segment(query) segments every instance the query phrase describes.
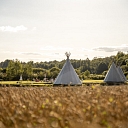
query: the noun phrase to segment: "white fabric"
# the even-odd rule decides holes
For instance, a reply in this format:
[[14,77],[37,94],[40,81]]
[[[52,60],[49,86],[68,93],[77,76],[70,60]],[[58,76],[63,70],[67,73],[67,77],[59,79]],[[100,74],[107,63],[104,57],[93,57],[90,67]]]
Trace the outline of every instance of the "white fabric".
[[55,86],[57,84],[62,85],[81,85],[82,84],[80,80],[73,67],[71,63],[70,62],[69,58],[67,58],[66,62],[63,67],[56,79],[54,83]]
[[105,80],[104,78],[104,82],[116,82],[121,83],[119,82],[124,82],[124,80],[120,73],[117,69],[115,64],[113,62],[109,70],[106,75]]

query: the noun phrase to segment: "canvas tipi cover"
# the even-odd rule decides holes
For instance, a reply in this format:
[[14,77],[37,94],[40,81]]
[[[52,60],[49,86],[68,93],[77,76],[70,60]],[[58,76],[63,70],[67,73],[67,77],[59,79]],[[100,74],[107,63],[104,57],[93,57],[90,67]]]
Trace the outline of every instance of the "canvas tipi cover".
[[81,85],[82,84],[80,80],[73,67],[72,64],[71,64],[69,59],[70,53],[65,53],[67,57],[67,59],[62,69],[56,79],[54,83],[54,85]]
[[127,80],[121,68],[120,67],[119,65],[117,68],[118,71],[121,75],[124,80],[124,82],[127,81]]
[[109,83],[120,83],[124,82],[124,80],[121,75],[119,71],[117,69],[115,64],[113,63],[115,62],[113,62],[107,74],[106,75],[105,80],[104,78],[104,82]]

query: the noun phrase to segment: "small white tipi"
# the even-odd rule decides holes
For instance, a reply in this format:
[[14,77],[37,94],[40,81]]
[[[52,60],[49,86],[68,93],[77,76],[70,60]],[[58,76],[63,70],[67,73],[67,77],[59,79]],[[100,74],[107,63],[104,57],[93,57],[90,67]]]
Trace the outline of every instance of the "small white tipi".
[[23,79],[21,74],[20,77],[20,81],[24,80]]
[[62,69],[54,82],[54,85],[81,85],[82,84],[80,80],[73,67],[72,64],[71,64],[69,59],[70,53],[67,53],[66,51],[65,55],[67,56],[67,59]]
[[105,77],[104,82],[109,83],[123,83],[124,81],[124,80],[117,68],[115,64],[113,63],[115,62],[113,62],[110,68]]

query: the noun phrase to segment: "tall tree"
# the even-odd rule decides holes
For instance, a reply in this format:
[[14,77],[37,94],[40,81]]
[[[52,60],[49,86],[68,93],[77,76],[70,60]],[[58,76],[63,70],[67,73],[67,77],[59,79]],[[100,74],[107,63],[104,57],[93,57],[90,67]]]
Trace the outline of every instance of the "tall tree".
[[108,66],[103,62],[99,63],[99,64],[97,68],[97,74],[101,74],[105,71],[108,70]]
[[11,60],[8,65],[6,70],[7,76],[9,79],[10,80],[15,80],[19,79],[20,75],[22,72],[22,66],[19,60],[15,59],[17,60]]

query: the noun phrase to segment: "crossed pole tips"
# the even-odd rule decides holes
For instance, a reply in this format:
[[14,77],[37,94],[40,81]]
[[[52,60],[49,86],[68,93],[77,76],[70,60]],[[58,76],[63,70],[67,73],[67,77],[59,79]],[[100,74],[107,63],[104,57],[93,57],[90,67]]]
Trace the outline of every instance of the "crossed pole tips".
[[68,59],[71,54],[70,52],[66,52],[65,54],[67,57]]

